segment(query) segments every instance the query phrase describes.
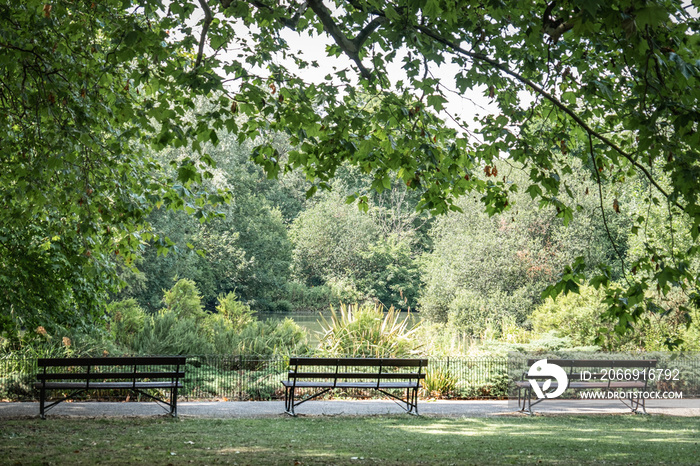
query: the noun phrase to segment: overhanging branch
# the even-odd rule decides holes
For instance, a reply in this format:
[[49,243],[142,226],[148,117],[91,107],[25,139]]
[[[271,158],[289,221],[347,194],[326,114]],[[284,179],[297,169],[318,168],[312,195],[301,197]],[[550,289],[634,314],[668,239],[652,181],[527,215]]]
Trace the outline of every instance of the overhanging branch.
[[200,38],[198,52],[197,57],[194,68],[197,69],[201,65],[203,57],[204,47],[206,39],[207,34],[213,18],[211,10],[206,0],[198,0],[204,12],[204,18],[202,30]]
[[332,37],[336,43],[355,63],[358,67],[362,76],[367,79],[371,79],[372,76],[368,69],[363,65],[359,57],[359,49],[356,44],[345,36],[334,20],[330,12],[321,0],[312,0],[308,2],[310,7],[321,21],[325,29]]
[[[452,41],[441,36],[434,31],[422,25],[414,25],[413,27],[418,31],[436,41],[448,47],[454,51],[470,58],[475,61],[483,62],[514,78],[533,90],[548,100],[554,105],[569,116],[588,134],[599,140],[619,154],[627,160],[636,168],[643,173],[648,180],[665,198],[670,200],[670,195],[659,185],[646,168],[635,160],[633,156],[625,151],[611,140],[592,128],[584,121],[572,110],[540,86],[516,72],[512,71],[508,67],[489,57],[482,54],[467,51]],[[684,207],[676,201],[672,201],[674,205],[684,211]]]

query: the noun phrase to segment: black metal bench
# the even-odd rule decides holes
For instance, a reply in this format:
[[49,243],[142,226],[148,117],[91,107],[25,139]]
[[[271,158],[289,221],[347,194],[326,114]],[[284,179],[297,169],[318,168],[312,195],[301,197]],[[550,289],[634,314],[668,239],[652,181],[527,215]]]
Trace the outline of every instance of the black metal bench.
[[[418,414],[417,401],[421,381],[426,377],[422,370],[428,365],[428,359],[380,358],[320,358],[294,357],[289,360],[288,379],[281,381],[285,388],[285,413],[295,416],[295,407],[305,402],[318,397],[334,389],[373,389],[401,402],[400,406],[411,414]],[[322,389],[301,401],[295,401],[297,389]],[[405,390],[405,399],[387,391],[389,390]]]
[[[39,373],[34,387],[40,391],[40,416],[44,420],[46,411],[63,401],[74,398],[78,394],[91,390],[128,390],[143,395],[167,406],[171,416],[177,417],[177,392],[182,386],[186,357],[182,356],[172,357],[114,357],[92,358],[42,358],[38,360]],[[161,399],[145,390],[165,389],[170,391],[169,400]],[[46,405],[47,394],[53,390],[63,391],[63,397]]]
[[[645,397],[640,394],[646,390],[651,370],[656,367],[657,360],[604,360],[582,359],[548,359],[546,363],[557,365],[565,371],[568,378],[568,389],[579,390],[595,390],[640,392],[639,396],[623,397],[616,398],[635,413],[641,408],[646,415],[645,402]],[[522,380],[516,381],[516,386],[518,390],[518,404],[521,412],[533,413],[532,407],[548,398],[536,398],[531,381],[539,377],[535,374],[528,374],[527,370],[523,373]],[[547,387],[555,389],[558,387],[558,383],[548,376],[550,382]],[[537,384],[542,392],[547,380],[538,380]],[[529,359],[527,364],[530,369],[539,360]],[[595,400],[595,396],[590,396],[589,400]]]

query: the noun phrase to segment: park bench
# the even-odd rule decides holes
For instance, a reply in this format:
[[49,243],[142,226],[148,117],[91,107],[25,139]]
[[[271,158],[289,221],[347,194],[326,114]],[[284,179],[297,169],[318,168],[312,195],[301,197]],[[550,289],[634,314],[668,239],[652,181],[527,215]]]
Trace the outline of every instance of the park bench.
[[[46,411],[63,401],[75,398],[78,394],[91,390],[128,390],[143,395],[167,406],[171,416],[177,417],[177,399],[178,389],[182,388],[182,381],[186,360],[185,356],[175,356],[171,357],[112,357],[90,358],[38,358],[39,373],[34,387],[40,391],[40,416],[44,420]],[[47,394],[53,390],[61,391],[63,397],[46,405]],[[170,399],[166,400],[148,392],[163,389],[170,391]]]
[[[410,414],[418,414],[417,401],[421,381],[426,377],[422,370],[428,365],[428,359],[380,358],[324,358],[294,357],[289,360],[288,379],[281,381],[285,388],[285,413],[295,416],[295,407],[335,389],[373,389],[401,402],[400,406]],[[301,389],[321,389],[315,393],[296,402],[296,391]],[[405,390],[405,399],[390,392],[388,390]]]
[[[657,360],[617,360],[569,359],[548,359],[547,363],[559,366],[566,372],[568,379],[568,389],[579,390],[602,390],[612,392],[639,392],[640,396],[622,397],[615,398],[636,413],[641,409],[646,415],[645,398],[642,394],[647,388],[648,381],[653,375],[649,372],[656,367]],[[532,407],[549,398],[536,398],[530,379],[541,379],[536,381],[541,390],[549,379],[549,388],[557,389],[558,383],[550,377],[546,377],[528,376],[528,371],[525,371],[521,380],[515,382],[518,390],[518,404],[522,413],[527,410],[528,414],[533,414]],[[526,367],[530,368],[539,360],[535,359],[529,359]],[[587,399],[596,400],[593,396]]]

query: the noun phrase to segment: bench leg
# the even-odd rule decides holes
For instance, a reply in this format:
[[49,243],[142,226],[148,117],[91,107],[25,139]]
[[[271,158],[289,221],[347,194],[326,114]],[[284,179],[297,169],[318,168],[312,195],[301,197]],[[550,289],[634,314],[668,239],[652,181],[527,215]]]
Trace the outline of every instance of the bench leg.
[[171,416],[177,418],[177,405],[178,387],[176,386],[171,389],[171,413],[170,411]]
[[294,395],[294,391],[295,391],[294,387],[285,387],[285,413],[292,416],[296,416],[295,412]]
[[533,388],[529,387],[525,389],[524,394],[523,403],[523,407],[521,411],[525,411],[526,409],[526,402],[527,404],[527,412],[530,416],[531,415],[533,414],[532,407],[532,389]]
[[413,388],[412,391],[413,398],[412,401],[412,410],[415,415],[418,415],[418,404],[417,406],[418,400],[418,388]]
[[46,419],[45,414],[45,389],[41,387],[40,394],[40,418],[44,420]]

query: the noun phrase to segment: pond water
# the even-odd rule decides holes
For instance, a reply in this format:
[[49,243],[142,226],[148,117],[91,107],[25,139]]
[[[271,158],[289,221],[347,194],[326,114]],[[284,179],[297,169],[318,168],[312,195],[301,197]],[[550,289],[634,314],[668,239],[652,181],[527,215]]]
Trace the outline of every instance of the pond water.
[[[321,315],[329,322],[331,319],[331,310],[318,313],[286,313],[264,312],[257,312],[256,317],[260,320],[265,320],[269,319],[276,320],[282,320],[286,318],[290,318],[295,321],[298,325],[304,328],[308,331],[310,344],[315,346],[319,341],[322,332],[321,321]],[[421,321],[420,314],[416,312],[400,311],[400,320],[409,317],[409,328]]]

